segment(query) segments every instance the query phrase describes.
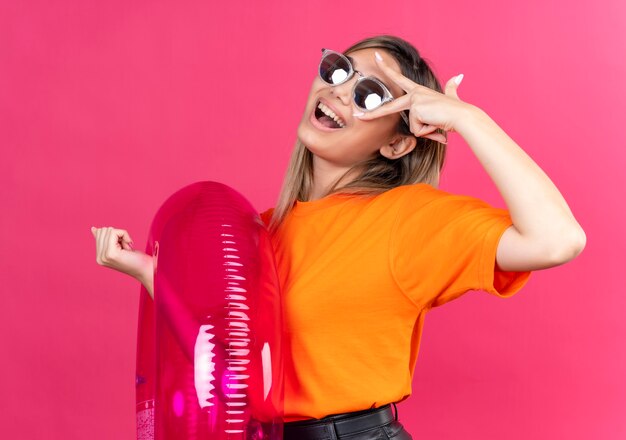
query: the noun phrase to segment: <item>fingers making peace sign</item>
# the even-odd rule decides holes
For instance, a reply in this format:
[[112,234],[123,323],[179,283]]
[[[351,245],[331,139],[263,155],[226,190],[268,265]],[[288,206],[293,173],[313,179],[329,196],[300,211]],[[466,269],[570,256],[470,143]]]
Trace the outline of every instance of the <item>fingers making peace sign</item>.
[[418,84],[390,67],[387,61],[383,60],[379,52],[375,52],[376,63],[391,80],[407,93],[379,107],[372,111],[361,114],[355,113],[354,116],[362,120],[369,120],[409,109],[409,122],[411,132],[417,137],[429,138],[439,142],[446,143],[446,137],[440,133],[434,132],[438,128],[448,131],[454,131],[458,120],[469,104],[460,100],[457,94],[457,88],[463,76],[462,74],[449,79],[445,86],[445,93],[441,93],[428,87]]

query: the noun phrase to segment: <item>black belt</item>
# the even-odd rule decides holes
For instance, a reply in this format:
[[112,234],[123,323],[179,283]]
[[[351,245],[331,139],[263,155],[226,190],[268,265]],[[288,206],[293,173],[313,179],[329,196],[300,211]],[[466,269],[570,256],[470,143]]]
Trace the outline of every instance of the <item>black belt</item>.
[[284,423],[284,439],[289,440],[336,440],[340,436],[344,436],[349,434],[353,434],[388,424],[397,419],[397,409],[396,407],[395,417],[390,403],[381,407],[360,411],[326,416],[321,419],[311,419]]

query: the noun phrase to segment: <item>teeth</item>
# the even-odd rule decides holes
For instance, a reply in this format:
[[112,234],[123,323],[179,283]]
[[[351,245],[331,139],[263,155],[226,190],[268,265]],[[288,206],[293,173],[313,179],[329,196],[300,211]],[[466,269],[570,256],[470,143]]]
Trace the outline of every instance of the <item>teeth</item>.
[[335,120],[341,128],[345,128],[345,124],[342,119],[337,116],[333,111],[322,103],[320,102],[318,106],[319,109],[325,114]]

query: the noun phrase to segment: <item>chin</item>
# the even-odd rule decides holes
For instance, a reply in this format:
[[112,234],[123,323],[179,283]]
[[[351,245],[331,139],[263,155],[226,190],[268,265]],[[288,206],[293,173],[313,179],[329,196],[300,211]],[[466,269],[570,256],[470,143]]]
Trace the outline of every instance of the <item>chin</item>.
[[298,128],[297,135],[297,140],[308,150],[313,154],[317,154],[321,149],[314,147],[320,144],[320,139],[315,137],[316,133],[305,127],[302,127],[302,123]]
[[341,136],[337,137],[337,133],[321,131],[312,125],[305,117],[298,126],[297,131],[297,139],[308,147],[317,145],[319,147],[327,146],[329,148],[342,142],[341,140]]
[[307,126],[307,121],[302,120],[299,125],[297,129],[297,139],[308,148],[310,144],[311,145],[315,143],[316,139],[316,134],[313,128]]

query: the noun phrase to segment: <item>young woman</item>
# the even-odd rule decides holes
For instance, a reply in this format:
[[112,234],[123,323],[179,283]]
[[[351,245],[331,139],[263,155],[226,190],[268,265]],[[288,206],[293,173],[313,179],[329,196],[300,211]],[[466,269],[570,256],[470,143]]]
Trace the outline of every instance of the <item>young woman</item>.
[[[576,257],[585,246],[585,235],[557,188],[535,162],[479,107],[460,100],[456,92],[463,75],[449,79],[444,91],[425,60],[411,44],[398,37],[383,35],[362,40],[341,53],[325,49],[298,128],[298,138],[276,207],[260,214],[271,231],[284,301],[286,338],[285,403],[285,439],[411,439],[390,406],[409,397],[425,314],[431,309],[456,298],[470,290],[482,290],[500,297],[511,297],[528,281],[531,271],[560,265]],[[474,197],[453,194],[437,189],[445,157],[447,133],[453,131],[463,137],[499,190],[509,209],[498,209]],[[128,252],[130,239],[126,231],[112,228],[91,228],[97,240],[98,262],[135,276],[152,292],[152,259],[141,252]]]

